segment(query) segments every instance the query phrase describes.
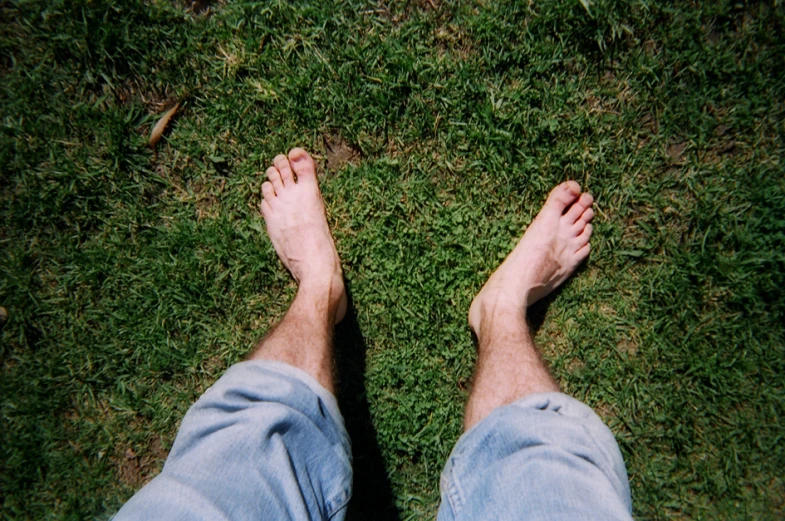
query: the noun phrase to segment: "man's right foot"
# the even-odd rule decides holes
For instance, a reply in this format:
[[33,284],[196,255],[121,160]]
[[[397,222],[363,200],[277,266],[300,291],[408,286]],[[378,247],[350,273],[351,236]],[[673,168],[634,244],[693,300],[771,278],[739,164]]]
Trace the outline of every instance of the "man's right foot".
[[493,274],[472,303],[469,313],[469,324],[479,337],[483,320],[502,312],[522,313],[527,307],[547,295],[567,279],[588,256],[590,249],[589,241],[592,231],[591,221],[594,215],[592,208],[593,198],[589,193],[581,193],[580,186],[574,181],[566,181],[552,190],[544,206],[513,251]]

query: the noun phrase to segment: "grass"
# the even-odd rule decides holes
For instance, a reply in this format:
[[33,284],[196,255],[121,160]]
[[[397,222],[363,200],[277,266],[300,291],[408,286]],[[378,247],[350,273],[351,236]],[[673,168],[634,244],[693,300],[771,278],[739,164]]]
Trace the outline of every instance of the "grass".
[[[262,173],[274,155],[300,144],[319,155],[323,190],[354,301],[354,318],[341,332],[346,414],[358,451],[358,504],[387,519],[433,519],[438,505],[438,475],[459,433],[475,355],[465,318],[472,297],[525,228],[554,184],[573,177],[594,193],[598,207],[591,259],[572,281],[536,311],[537,340],[565,390],[596,408],[614,431],[626,460],[637,519],[779,519],[784,514],[785,410],[785,178],[782,157],[785,132],[785,13],[780,2],[494,2],[219,2],[200,15],[173,1],[0,1],[0,168],[0,303],[10,314],[0,337],[2,414],[0,471],[3,519],[108,517],[161,467],[187,407],[233,362],[238,361],[286,308],[295,288],[274,254],[257,211]],[[145,145],[157,116],[178,100],[184,105],[155,151]],[[365,497],[388,503],[386,511]]]

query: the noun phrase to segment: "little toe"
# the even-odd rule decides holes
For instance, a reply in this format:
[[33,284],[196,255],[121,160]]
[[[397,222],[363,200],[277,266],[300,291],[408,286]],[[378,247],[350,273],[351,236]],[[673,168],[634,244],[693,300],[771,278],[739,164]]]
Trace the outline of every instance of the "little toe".
[[284,186],[294,183],[294,177],[288,158],[284,154],[280,154],[275,157],[273,162],[275,166],[281,174],[281,178]]
[[550,193],[546,202],[546,204],[557,208],[562,212],[580,195],[580,186],[577,182],[570,180],[555,187]]
[[270,183],[271,183],[277,194],[277,191],[283,189],[283,184],[280,173],[278,169],[274,167],[267,168],[266,174]]
[[593,197],[588,193],[583,193],[578,200],[574,202],[565,215],[569,223],[575,223],[583,214],[593,203]]
[[576,251],[575,255],[578,263],[583,262],[589,255],[591,250],[591,246],[588,242],[585,244]]
[[270,205],[267,200],[263,200],[260,204],[260,209],[263,216],[266,220],[269,217],[272,212],[272,209]]
[[316,182],[316,172],[315,163],[311,156],[303,149],[298,147],[299,148],[293,148],[289,153],[289,161],[296,176],[298,183],[304,182],[308,183],[312,182]]

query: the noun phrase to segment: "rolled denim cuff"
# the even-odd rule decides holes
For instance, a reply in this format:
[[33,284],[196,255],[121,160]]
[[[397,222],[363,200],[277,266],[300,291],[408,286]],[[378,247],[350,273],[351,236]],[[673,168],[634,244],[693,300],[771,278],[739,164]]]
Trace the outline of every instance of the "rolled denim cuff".
[[352,479],[350,442],[335,397],[304,372],[285,363],[253,360],[233,365],[187,412],[161,474],[135,495],[114,519],[280,519],[299,518],[342,519],[350,496]]
[[540,393],[527,396],[511,404],[498,408],[462,436],[449,457],[441,479],[442,504],[438,516],[439,521],[458,519],[510,519],[524,516],[528,519],[631,519],[631,502],[629,484],[622,456],[613,435],[591,408],[577,400],[561,393]]

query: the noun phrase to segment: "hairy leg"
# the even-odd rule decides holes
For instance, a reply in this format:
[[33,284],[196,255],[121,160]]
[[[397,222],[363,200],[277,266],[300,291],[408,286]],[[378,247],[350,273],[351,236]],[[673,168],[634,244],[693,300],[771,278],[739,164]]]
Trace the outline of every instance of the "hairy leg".
[[262,186],[264,199],[261,204],[261,210],[266,222],[268,233],[279,257],[298,283],[298,289],[295,299],[282,320],[259,342],[249,359],[270,359],[287,363],[307,372],[329,391],[334,392],[332,335],[334,327],[344,316],[347,303],[340,262],[326,219],[324,205],[318,185],[314,161],[303,149],[295,148],[287,156],[279,155],[274,160],[274,165],[267,170],[268,180]]
[[559,391],[558,385],[550,374],[535,345],[526,320],[526,310],[531,304],[544,297],[566,280],[589,255],[593,198],[587,193],[581,194],[580,186],[575,181],[567,181],[552,190],[544,206],[513,251],[491,277],[473,301],[469,313],[469,322],[478,339],[478,360],[474,384],[467,404],[464,425],[467,430],[484,418],[494,409],[533,393]]

